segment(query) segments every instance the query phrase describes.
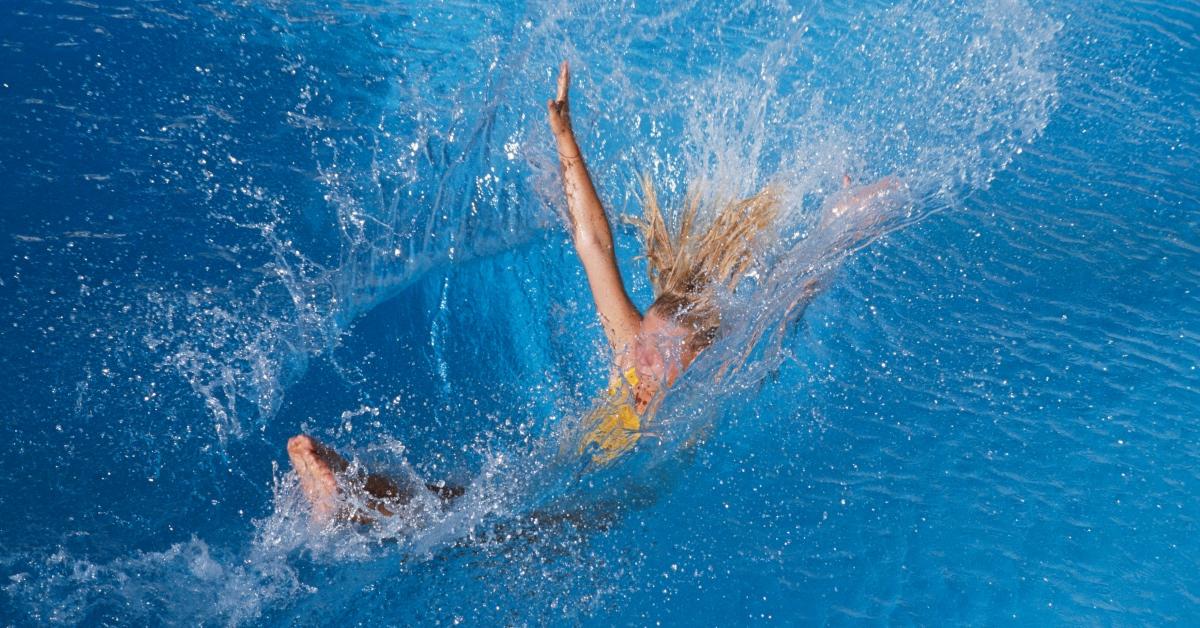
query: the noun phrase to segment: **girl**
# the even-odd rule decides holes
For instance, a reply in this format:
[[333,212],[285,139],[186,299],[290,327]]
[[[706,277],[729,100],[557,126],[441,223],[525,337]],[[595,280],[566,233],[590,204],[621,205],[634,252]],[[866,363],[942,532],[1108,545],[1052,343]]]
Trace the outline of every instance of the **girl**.
[[[741,278],[758,262],[754,254],[771,227],[779,209],[779,195],[769,186],[754,196],[724,204],[701,230],[701,197],[693,193],[688,199],[678,225],[672,232],[667,227],[649,179],[643,179],[644,216],[640,224],[655,300],[643,315],[630,300],[617,267],[610,225],[573,133],[569,115],[569,66],[562,62],[555,99],[547,101],[548,122],[555,136],[574,246],[582,262],[612,357],[612,373],[607,393],[581,424],[578,437],[566,445],[585,460],[586,469],[603,466],[633,448],[644,435],[665,392],[719,333],[721,320],[716,298],[719,290],[735,291]],[[389,516],[419,490],[428,490],[446,502],[462,494],[461,489],[430,485],[423,488],[407,488],[390,478],[375,473],[342,481],[373,513],[343,508],[336,475],[346,472],[347,462],[333,450],[302,434],[289,440],[288,453],[317,522],[342,517],[365,522],[378,515]],[[848,193],[824,209],[823,222],[874,204],[881,196],[902,186],[893,178]],[[803,289],[793,310],[800,312],[817,291],[815,279]]]

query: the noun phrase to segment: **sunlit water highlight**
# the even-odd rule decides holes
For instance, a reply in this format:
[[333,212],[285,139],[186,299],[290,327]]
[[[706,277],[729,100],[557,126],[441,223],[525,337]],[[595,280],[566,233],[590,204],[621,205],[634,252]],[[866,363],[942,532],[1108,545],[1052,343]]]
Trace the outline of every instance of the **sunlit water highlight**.
[[[400,623],[728,623],[767,619],[786,621],[1148,623],[1194,620],[1197,597],[1198,270],[1197,11],[1184,3],[1087,6],[983,0],[798,6],[681,4],[370,5],[29,2],[0,9],[3,199],[2,349],[11,370],[3,394],[3,619],[11,622]],[[756,280],[728,299],[725,334],[666,399],[653,441],[612,467],[586,475],[559,456],[562,440],[606,382],[601,332],[560,219],[561,195],[543,108],[559,58],[575,64],[573,116],[600,189],[614,214],[637,213],[636,176],[649,172],[673,206],[693,187],[746,195],[771,182],[785,189],[785,213]],[[447,510],[422,499],[382,527],[312,529],[282,452],[286,437],[303,429],[329,441],[372,468],[468,486],[467,496]],[[843,172],[862,182],[896,175],[907,190],[860,217],[821,224],[821,207],[838,196]],[[639,304],[650,299],[633,229],[618,227],[619,258]],[[786,315],[800,290],[815,277],[829,286],[797,323]]]

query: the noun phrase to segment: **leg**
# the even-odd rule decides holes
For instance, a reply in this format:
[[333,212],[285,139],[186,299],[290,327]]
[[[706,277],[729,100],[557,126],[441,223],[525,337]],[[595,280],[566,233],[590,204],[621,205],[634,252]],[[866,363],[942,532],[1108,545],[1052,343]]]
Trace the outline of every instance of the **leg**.
[[[324,523],[339,517],[366,524],[372,523],[373,519],[362,512],[339,507],[340,496],[335,474],[345,473],[349,465],[346,460],[330,448],[305,435],[299,435],[289,439],[287,448],[290,460],[300,479],[302,489],[312,508],[314,521]],[[396,507],[407,503],[414,498],[413,488],[402,486],[393,479],[381,474],[367,474],[350,480],[351,490],[361,493],[368,508],[383,516],[392,516]],[[464,494],[464,489],[454,486],[428,484],[424,487],[446,503]]]

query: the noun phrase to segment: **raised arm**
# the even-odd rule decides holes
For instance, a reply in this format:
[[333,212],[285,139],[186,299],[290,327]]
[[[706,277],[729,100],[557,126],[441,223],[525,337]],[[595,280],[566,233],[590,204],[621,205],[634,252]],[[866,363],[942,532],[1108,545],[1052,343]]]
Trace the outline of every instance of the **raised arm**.
[[568,108],[569,65],[564,61],[561,65],[556,98],[547,102],[548,119],[556,140],[574,245],[582,261],[602,325],[615,356],[621,354],[631,344],[641,326],[641,316],[626,293],[615,258],[611,230],[603,207],[593,185],[571,127]]

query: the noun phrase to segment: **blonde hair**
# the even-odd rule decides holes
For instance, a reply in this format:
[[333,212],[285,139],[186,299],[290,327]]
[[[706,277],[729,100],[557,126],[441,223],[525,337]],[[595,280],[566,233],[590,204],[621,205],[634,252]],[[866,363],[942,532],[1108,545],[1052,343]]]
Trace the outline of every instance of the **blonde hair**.
[[[641,178],[644,218],[630,220],[641,229],[650,281],[656,298],[650,309],[668,317],[693,332],[688,345],[697,352],[708,346],[716,337],[721,324],[720,310],[716,301],[717,291],[721,288],[732,292],[751,268],[761,261],[756,254],[764,233],[778,214],[780,199],[776,188],[769,185],[751,197],[730,201],[716,199],[711,202],[719,211],[700,213],[702,206],[707,210],[700,189],[688,193],[675,230],[668,229],[649,175]],[[697,228],[698,219],[706,222],[702,229]]]

